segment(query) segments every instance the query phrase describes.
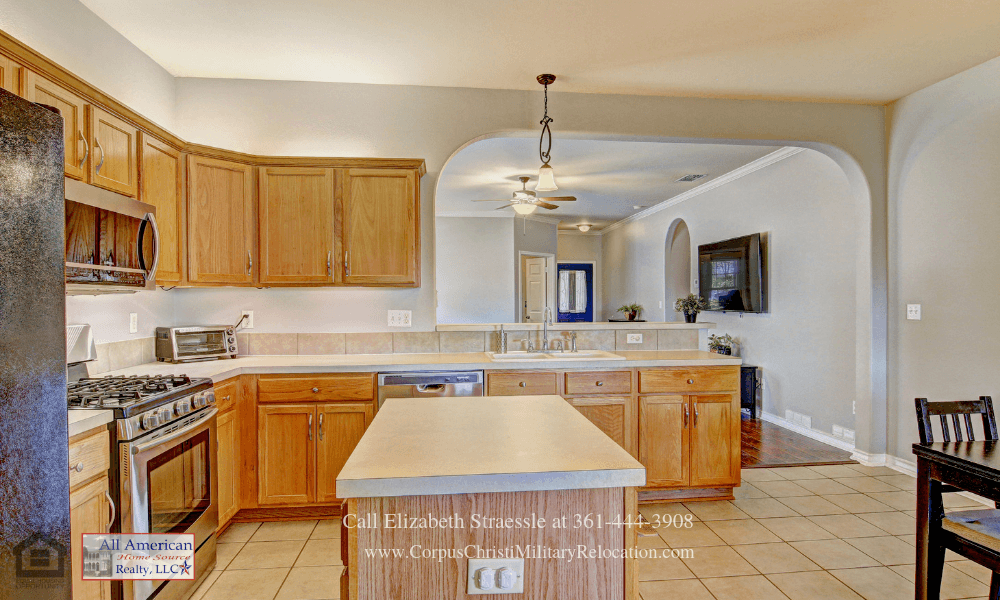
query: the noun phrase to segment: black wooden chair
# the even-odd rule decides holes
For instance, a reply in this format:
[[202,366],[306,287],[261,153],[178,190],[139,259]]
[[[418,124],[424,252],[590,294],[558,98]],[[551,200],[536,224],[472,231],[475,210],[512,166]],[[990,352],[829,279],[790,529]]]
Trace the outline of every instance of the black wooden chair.
[[[1000,600],[1000,510],[990,509],[952,512],[946,514],[943,509],[942,493],[958,492],[962,489],[931,481],[931,503],[936,509],[930,524],[930,556],[927,588],[933,598],[939,598],[946,550],[951,550],[993,571],[989,597],[993,600]],[[977,401],[931,402],[924,398],[915,398],[919,435],[921,444],[935,443],[932,428],[932,417],[939,417],[943,442],[952,442],[947,419],[950,415],[956,443],[964,441],[961,423],[965,424],[965,437],[970,441],[975,441],[972,416],[981,415],[985,441],[996,441],[998,437],[991,397],[983,396]]]

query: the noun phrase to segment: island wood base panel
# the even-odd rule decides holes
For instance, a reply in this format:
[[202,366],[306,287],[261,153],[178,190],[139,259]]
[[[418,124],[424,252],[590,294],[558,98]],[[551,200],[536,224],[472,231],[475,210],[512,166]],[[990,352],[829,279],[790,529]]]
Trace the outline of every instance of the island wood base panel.
[[638,493],[638,502],[641,504],[698,501],[729,500],[734,499],[733,487],[718,487],[714,488],[657,489],[641,489]]
[[[402,549],[408,554],[411,547],[418,545],[425,549],[464,549],[471,544],[486,549],[506,549],[514,546],[576,549],[579,544],[588,548],[621,549],[636,545],[636,528],[611,526],[584,528],[553,528],[550,523],[565,516],[571,525],[575,514],[604,514],[606,519],[638,517],[634,488],[608,488],[571,490],[350,499],[348,512],[356,516],[376,515],[380,520],[387,514],[403,513],[412,516],[459,516],[464,520],[465,528],[427,529],[351,528],[348,534],[348,567],[344,585],[352,600],[388,600],[400,598],[446,598],[458,600],[499,597],[467,595],[468,558],[374,558],[365,556],[365,549]],[[524,558],[524,593],[516,596],[522,600],[632,600],[638,598],[637,575],[634,558],[580,558],[570,561],[558,558]],[[546,518],[547,527],[530,529],[472,528],[472,514],[495,518],[529,517]]]

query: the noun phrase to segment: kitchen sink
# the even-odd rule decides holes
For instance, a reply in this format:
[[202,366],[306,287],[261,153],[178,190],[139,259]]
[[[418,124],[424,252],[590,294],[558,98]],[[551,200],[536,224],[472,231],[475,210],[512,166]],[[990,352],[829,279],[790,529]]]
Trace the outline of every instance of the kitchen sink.
[[513,351],[506,353],[487,352],[492,361],[500,362],[541,361],[579,361],[602,360],[625,360],[623,356],[600,350],[582,350],[577,352],[537,352]]

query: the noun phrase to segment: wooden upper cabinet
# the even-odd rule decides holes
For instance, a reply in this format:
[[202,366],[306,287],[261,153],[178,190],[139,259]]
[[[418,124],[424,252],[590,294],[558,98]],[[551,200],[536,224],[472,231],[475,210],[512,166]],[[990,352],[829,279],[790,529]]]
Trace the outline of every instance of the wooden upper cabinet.
[[722,486],[739,485],[741,462],[740,412],[738,395],[734,394],[707,394],[690,396],[692,416],[691,437],[691,458],[690,481],[691,486]]
[[187,169],[187,233],[188,279],[191,283],[253,284],[254,251],[256,234],[254,228],[253,167],[241,164],[189,155]]
[[373,402],[364,403],[346,403],[322,405],[318,407],[317,434],[318,438],[317,455],[317,502],[332,502],[336,500],[336,478],[366,430],[373,417]]
[[262,167],[259,172],[259,228],[260,284],[334,284],[334,279],[334,208],[335,204],[334,191],[335,169],[323,168]]
[[653,396],[640,398],[639,429],[639,460],[647,470],[647,486],[687,486],[689,482],[689,457],[690,407],[685,396]]
[[315,501],[315,461],[316,457],[315,426],[316,409],[314,405],[258,406],[258,432],[259,502],[260,506],[291,504],[307,504]]
[[91,152],[89,182],[94,185],[125,195],[134,197],[138,196],[138,172],[137,165],[138,129],[122,120],[93,105],[89,105],[90,139]]
[[87,133],[86,113],[87,103],[79,96],[33,73],[24,70],[25,80],[24,84],[25,98],[33,102],[53,107],[58,110],[64,121],[65,164],[64,168],[66,176],[85,181],[89,180],[89,165],[93,152]]
[[419,196],[418,179],[415,171],[404,169],[347,169],[341,197],[342,207],[342,258],[344,271],[343,282],[350,285],[417,287],[419,283],[420,244],[419,233]]
[[183,176],[181,152],[144,133],[140,133],[140,201],[156,206],[156,217],[160,240],[158,268],[156,276],[158,285],[172,285],[181,282],[184,277],[184,248],[183,237],[184,225]]
[[12,93],[23,96],[25,93],[22,86],[24,69],[16,62],[4,56],[0,55],[0,88]]

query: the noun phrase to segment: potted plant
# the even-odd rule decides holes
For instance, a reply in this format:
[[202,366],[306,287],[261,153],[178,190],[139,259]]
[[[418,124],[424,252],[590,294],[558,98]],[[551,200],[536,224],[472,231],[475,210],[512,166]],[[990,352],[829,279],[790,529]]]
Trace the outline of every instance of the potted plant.
[[644,307],[636,303],[622,305],[617,311],[624,313],[629,321],[634,321],[638,318],[642,311]]
[[732,355],[732,348],[734,340],[728,333],[720,336],[714,334],[709,336],[708,341],[709,350],[721,355]]
[[701,297],[694,294],[690,294],[687,296],[676,300],[674,305],[675,311],[684,313],[686,322],[691,323],[695,323],[697,319],[697,315],[706,307],[706,301]]

